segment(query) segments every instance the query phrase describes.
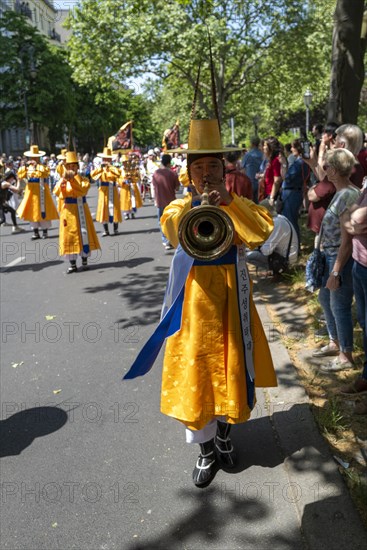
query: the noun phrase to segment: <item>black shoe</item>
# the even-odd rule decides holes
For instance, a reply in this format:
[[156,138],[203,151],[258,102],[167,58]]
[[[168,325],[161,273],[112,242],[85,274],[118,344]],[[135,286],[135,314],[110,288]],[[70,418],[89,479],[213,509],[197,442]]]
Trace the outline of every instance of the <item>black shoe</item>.
[[133,213],[131,213],[131,219],[135,219],[135,214]]
[[214,439],[199,445],[201,450],[194,469],[192,475],[195,486],[203,488],[209,485],[214,478],[216,473],[218,469],[217,466],[216,457],[214,449]]
[[226,468],[234,468],[236,465],[237,459],[229,434],[231,429],[231,425],[223,422],[217,421],[217,433],[215,439],[215,448],[217,456],[222,466]]
[[110,235],[111,234],[107,231],[104,231],[104,233],[102,233],[101,237],[105,237]]
[[31,238],[33,240],[40,239],[40,237],[39,232],[34,232],[34,233]]
[[73,265],[69,267],[66,273],[68,274],[75,273],[78,271],[77,266],[75,265]]
[[82,258],[82,269],[84,270],[88,270],[89,268],[87,258]]
[[125,220],[129,220],[129,214],[125,214],[124,217]]
[[42,239],[44,239],[48,238],[48,234],[47,230],[44,230],[42,235]]

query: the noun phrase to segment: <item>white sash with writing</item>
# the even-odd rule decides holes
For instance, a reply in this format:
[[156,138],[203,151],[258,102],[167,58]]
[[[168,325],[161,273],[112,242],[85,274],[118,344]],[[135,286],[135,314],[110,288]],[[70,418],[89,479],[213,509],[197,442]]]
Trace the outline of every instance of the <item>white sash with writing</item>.
[[108,185],[108,206],[110,222],[114,221],[113,220],[114,212],[114,188],[113,183],[109,182]]
[[45,182],[43,178],[40,178],[39,189],[40,187],[40,207],[42,219],[46,217],[45,198],[45,187],[44,189]]
[[80,226],[81,234],[83,249],[84,252],[89,252],[89,243],[87,227],[85,214],[84,209],[83,197],[77,197],[77,204],[79,216],[79,222]]
[[238,288],[238,293],[239,309],[241,324],[242,334],[244,345],[246,365],[247,371],[252,381],[254,380],[255,376],[253,357],[253,343],[251,331],[250,304],[250,280],[246,262],[246,249],[245,245],[239,245],[237,248],[237,260],[236,265]]

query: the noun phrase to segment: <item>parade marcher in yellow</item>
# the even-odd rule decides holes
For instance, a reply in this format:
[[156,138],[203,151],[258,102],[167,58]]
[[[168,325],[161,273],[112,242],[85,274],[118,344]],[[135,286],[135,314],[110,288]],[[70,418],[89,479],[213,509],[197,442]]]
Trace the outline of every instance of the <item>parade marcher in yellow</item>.
[[120,205],[120,197],[116,186],[121,174],[120,169],[110,164],[113,158],[111,150],[105,146],[102,153],[98,153],[97,156],[102,158],[102,164],[91,172],[91,178],[94,180],[99,180],[99,194],[96,217],[96,221],[103,223],[104,231],[102,237],[109,236],[109,223],[113,223],[113,228],[114,234],[118,234],[118,223],[122,221]]
[[88,264],[87,259],[90,255],[92,250],[100,249],[100,245],[98,239],[88,205],[86,201],[86,196],[90,187],[90,183],[89,179],[78,175],[78,160],[75,152],[67,152],[65,155],[65,171],[63,176],[56,185],[54,189],[54,194],[58,197],[62,199],[62,208],[60,214],[60,234],[59,238],[60,248],[60,255],[65,256],[70,262],[70,266],[67,271],[68,274],[77,272],[76,260],[79,254],[82,259],[82,269],[88,269]]
[[60,178],[64,175],[65,169],[65,164],[66,156],[67,149],[64,148],[63,150],[62,148],[60,154],[56,157],[59,162],[58,163],[56,167],[56,171]]
[[23,199],[17,210],[18,216],[24,220],[29,221],[34,233],[31,239],[40,239],[39,229],[42,229],[42,238],[47,238],[48,234],[48,230],[51,226],[51,220],[58,219],[58,215],[57,210],[52,198],[47,179],[49,175],[49,169],[39,162],[40,158],[45,155],[45,151],[40,151],[37,145],[32,145],[29,151],[24,152],[24,156],[29,158],[25,166],[20,167],[17,174],[19,179],[25,179],[27,183],[26,186]]
[[130,153],[128,157],[123,162],[122,174],[120,180],[120,185],[121,189],[120,194],[120,198],[121,210],[123,211],[125,220],[134,219],[137,209],[142,207],[142,201],[138,185],[140,181],[139,159],[135,153]]
[[219,465],[231,468],[235,466],[236,458],[229,435],[231,424],[246,423],[256,402],[255,387],[276,386],[276,378],[267,340],[252,298],[252,284],[247,270],[245,248],[252,249],[262,244],[273,230],[273,221],[268,211],[249,200],[227,191],[224,182],[224,153],[231,149],[222,146],[218,120],[191,120],[187,153],[188,175],[199,196],[203,196],[204,188],[210,204],[229,216],[233,226],[233,243],[215,259],[199,260],[187,254],[179,243],[178,230],[180,223],[193,206],[193,196],[190,192],[182,199],[175,200],[166,207],[161,218],[162,230],[170,242],[177,248],[172,264],[160,324],[124,378],[133,378],[149,371],[163,342],[167,338],[162,377],[161,409],[163,413],[180,421],[186,426],[186,441],[200,444],[200,453],[193,472],[194,485],[201,487],[208,485],[214,477]]
[[[62,150],[61,148],[61,153],[56,157],[59,162],[58,163],[56,167],[56,183],[62,178],[66,170],[65,165],[66,156],[67,149],[63,148]],[[63,204],[61,198],[57,196],[57,209],[60,214],[60,212]]]

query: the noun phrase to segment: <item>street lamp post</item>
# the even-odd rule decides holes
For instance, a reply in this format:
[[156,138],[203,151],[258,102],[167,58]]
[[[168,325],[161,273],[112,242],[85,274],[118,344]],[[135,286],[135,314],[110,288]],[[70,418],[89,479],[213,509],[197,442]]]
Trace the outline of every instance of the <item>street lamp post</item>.
[[25,141],[28,148],[30,145],[30,139],[29,120],[28,115],[27,98],[27,94],[25,89],[24,92],[24,106],[25,126]]
[[306,129],[306,138],[307,138],[309,131],[309,110],[312,100],[313,95],[309,89],[307,89],[304,95],[304,102],[306,109],[306,126],[305,131]]

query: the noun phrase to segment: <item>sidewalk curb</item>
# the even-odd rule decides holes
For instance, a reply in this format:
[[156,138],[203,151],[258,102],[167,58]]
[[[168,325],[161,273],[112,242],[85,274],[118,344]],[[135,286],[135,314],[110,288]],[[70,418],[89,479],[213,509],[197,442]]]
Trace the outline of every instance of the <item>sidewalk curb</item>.
[[[299,380],[295,367],[278,333],[278,337],[269,343],[278,379],[278,387],[264,389],[269,409],[269,414],[284,460],[284,467],[294,494],[294,498],[290,497],[296,507],[300,523],[300,527],[310,550],[338,550],[342,548],[367,548],[367,532],[325,440],[319,432],[309,405],[309,399]],[[272,322],[267,308],[272,308],[271,303],[265,304],[259,296],[255,296],[255,302],[263,325],[271,326]],[[307,491],[300,489],[307,487]]]

